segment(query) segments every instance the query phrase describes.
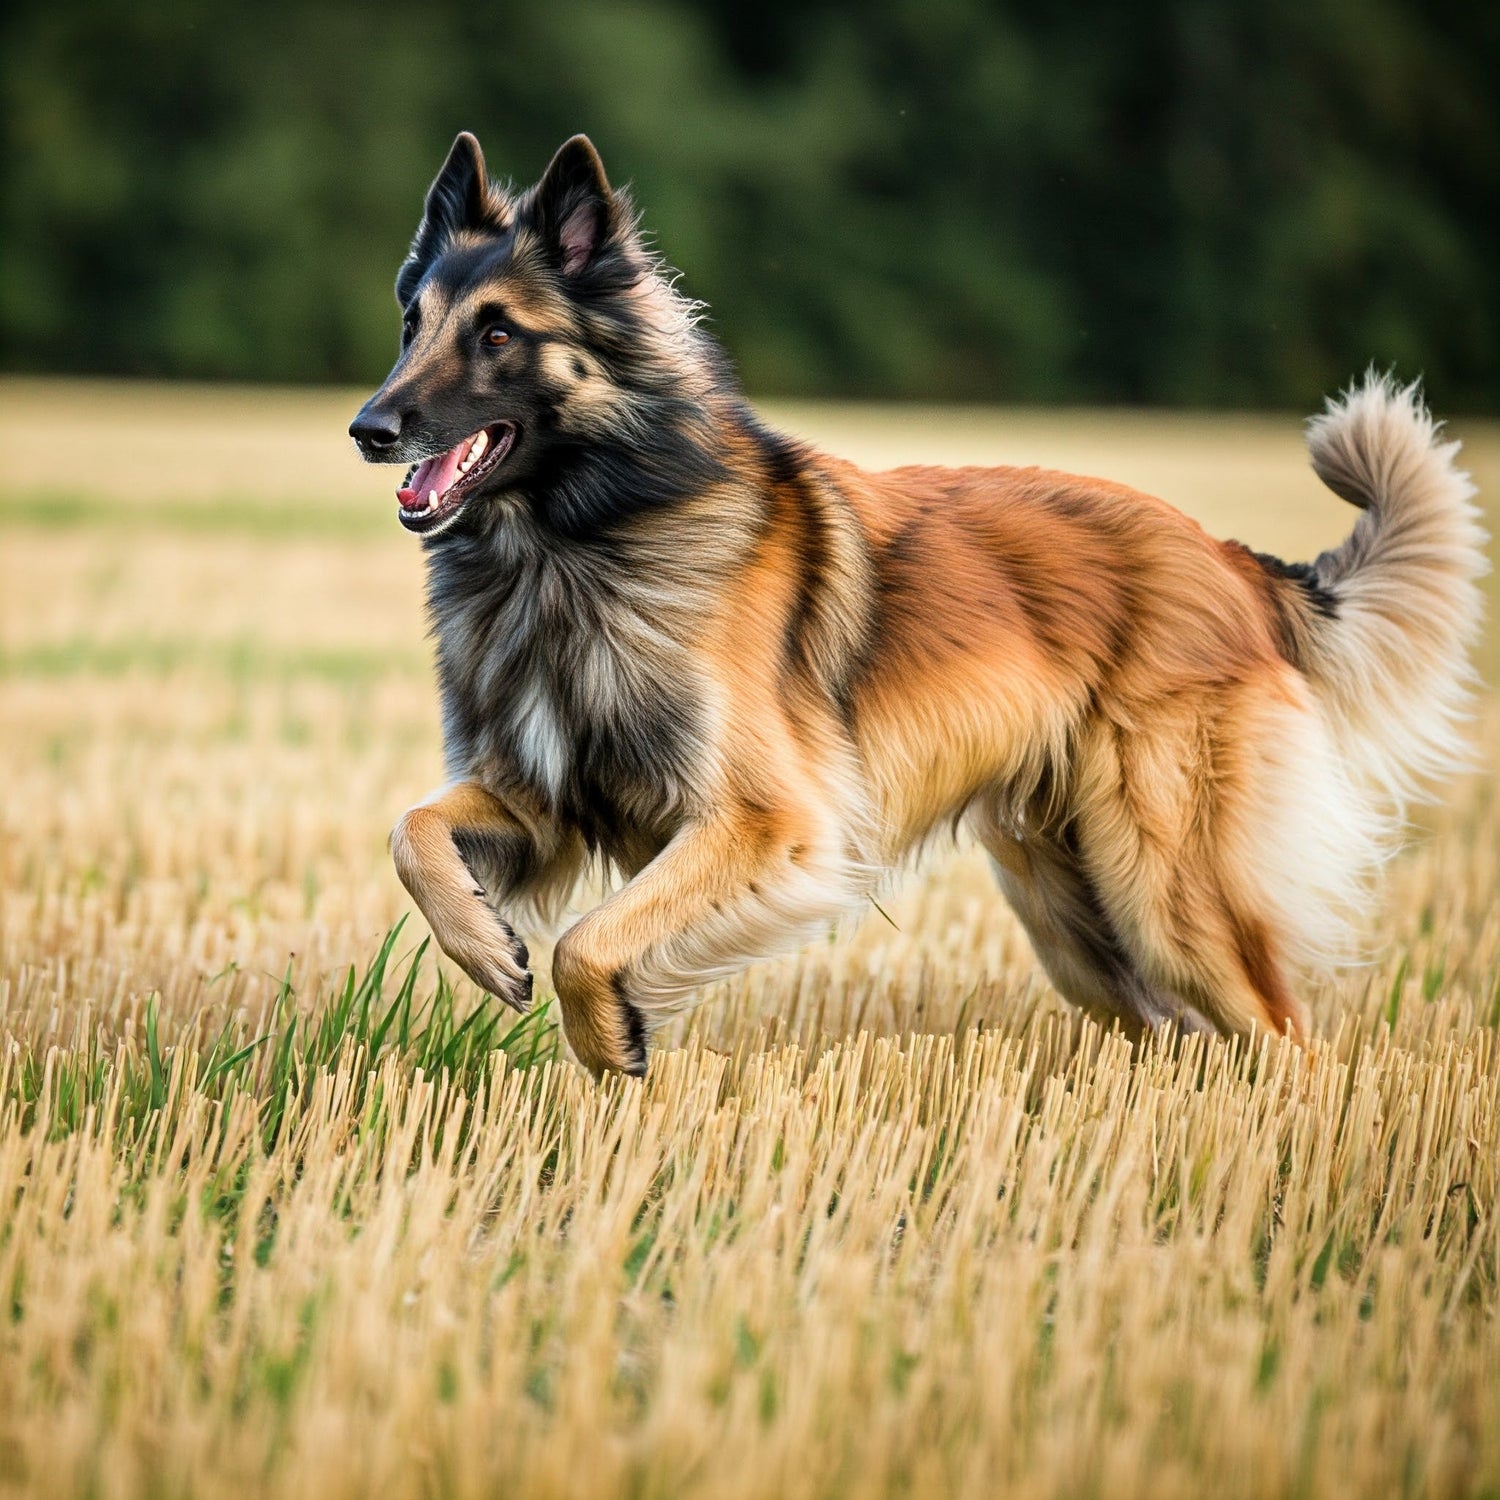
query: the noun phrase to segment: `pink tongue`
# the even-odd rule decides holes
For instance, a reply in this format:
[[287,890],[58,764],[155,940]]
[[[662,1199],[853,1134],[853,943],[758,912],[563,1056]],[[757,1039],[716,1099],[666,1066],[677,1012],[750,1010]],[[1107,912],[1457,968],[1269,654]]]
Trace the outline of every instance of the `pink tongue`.
[[443,454],[422,461],[406,487],[398,489],[397,498],[405,505],[425,503],[430,492],[435,489],[441,499],[457,478],[460,463],[472,439],[466,438]]

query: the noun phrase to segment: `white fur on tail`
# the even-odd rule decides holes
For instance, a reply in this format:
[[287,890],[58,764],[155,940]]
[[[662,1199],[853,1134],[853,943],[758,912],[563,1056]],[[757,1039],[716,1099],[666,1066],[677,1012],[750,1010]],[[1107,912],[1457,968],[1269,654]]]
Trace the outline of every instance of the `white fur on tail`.
[[1454,463],[1460,444],[1441,441],[1441,426],[1429,413],[1417,382],[1405,386],[1372,371],[1308,423],[1307,438],[1313,469],[1330,489],[1364,511],[1350,536],[1314,564],[1317,580],[1337,601],[1334,618],[1316,622],[1303,666],[1327,709],[1336,740],[1353,773],[1383,794],[1396,818],[1437,779],[1464,767],[1470,760],[1461,733],[1474,676],[1467,654],[1481,621],[1481,597],[1476,581],[1487,568],[1473,484]]

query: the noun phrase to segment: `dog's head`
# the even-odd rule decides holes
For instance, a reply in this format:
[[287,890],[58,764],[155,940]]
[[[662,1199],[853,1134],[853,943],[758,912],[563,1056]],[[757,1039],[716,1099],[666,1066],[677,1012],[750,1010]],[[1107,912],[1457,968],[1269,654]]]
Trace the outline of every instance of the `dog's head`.
[[515,196],[488,180],[479,142],[467,132],[458,136],[426,197],[423,217],[395,285],[403,314],[400,357],[385,382],[356,415],[349,431],[366,460],[407,465],[410,471],[398,492],[401,524],[428,537],[448,529],[479,502],[525,485],[572,450],[639,426],[653,392],[664,393],[691,379],[692,306],[676,294],[638,238],[634,213],[624,194],[612,190],[596,150],[581,134],[563,144],[536,185]]

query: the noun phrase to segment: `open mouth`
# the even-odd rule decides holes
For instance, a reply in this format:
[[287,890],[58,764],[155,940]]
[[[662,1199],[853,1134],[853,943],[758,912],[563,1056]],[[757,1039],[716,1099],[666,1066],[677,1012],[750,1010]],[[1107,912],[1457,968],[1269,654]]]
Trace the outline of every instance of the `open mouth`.
[[431,534],[454,521],[479,483],[503,462],[515,442],[517,429],[513,423],[499,422],[468,436],[449,450],[421,461],[408,474],[397,494],[399,503],[398,518],[405,528],[417,534]]

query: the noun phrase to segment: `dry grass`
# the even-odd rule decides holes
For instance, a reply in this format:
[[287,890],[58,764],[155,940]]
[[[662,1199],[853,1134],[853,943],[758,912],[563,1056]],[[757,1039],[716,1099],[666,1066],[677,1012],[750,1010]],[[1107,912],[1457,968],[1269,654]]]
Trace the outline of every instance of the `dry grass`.
[[[374,956],[407,906],[383,855],[388,822],[440,774],[415,549],[390,520],[384,480],[355,466],[338,435],[351,398],[0,384],[0,1394],[0,1492],[57,1495],[604,1495],[671,1496],[1481,1494],[1500,1491],[1500,820],[1489,775],[1462,784],[1392,871],[1372,961],[1315,997],[1321,1037],[1311,1052],[1198,1045],[1137,1059],[1073,1019],[1034,973],[1025,941],[971,851],[945,853],[857,931],[723,988],[644,1083],[595,1087],[559,1056],[544,1023],[512,1035],[466,984],[448,991],[406,927],[383,973]],[[1351,519],[1305,472],[1294,420],[818,410],[788,418],[855,456],[1040,459],[1153,487],[1221,532],[1297,556],[1327,545]],[[1500,493],[1500,431],[1470,424],[1468,454],[1489,496]],[[1500,716],[1488,707],[1476,733],[1490,766],[1500,757]]]

